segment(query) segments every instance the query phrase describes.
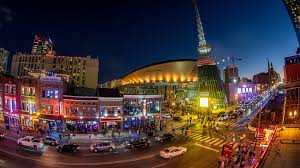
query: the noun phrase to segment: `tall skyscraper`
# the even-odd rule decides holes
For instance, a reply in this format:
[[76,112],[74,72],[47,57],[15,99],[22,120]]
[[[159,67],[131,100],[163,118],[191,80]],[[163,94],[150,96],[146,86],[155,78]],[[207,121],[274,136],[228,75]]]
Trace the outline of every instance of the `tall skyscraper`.
[[35,35],[32,48],[32,54],[47,54],[53,50],[53,44],[50,38],[45,36],[37,35]]
[[2,73],[2,74],[6,72],[7,70],[7,64],[9,53],[9,51],[4,49],[5,48],[0,48],[0,73]]
[[[300,47],[300,0],[283,0],[283,2],[285,5],[289,14],[294,27],[295,31],[296,32],[299,45]],[[298,48],[298,52],[300,52],[300,48]]]
[[198,32],[199,44],[198,46],[199,58],[197,61],[198,71],[198,75],[199,89],[200,95],[208,95],[211,103],[212,101],[214,106],[218,108],[224,108],[227,104],[227,99],[225,94],[225,90],[220,76],[220,72],[217,66],[216,62],[213,58],[209,57],[209,53],[212,49],[207,45],[201,20],[196,0],[193,0],[193,4],[196,14],[197,28]]
[[225,83],[237,83],[239,79],[238,68],[237,66],[226,66],[224,69],[224,75]]

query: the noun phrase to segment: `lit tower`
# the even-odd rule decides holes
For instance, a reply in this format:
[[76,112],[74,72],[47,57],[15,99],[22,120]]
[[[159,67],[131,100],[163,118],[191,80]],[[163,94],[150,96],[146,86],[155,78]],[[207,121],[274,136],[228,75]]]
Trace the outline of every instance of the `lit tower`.
[[[285,5],[288,12],[291,20],[293,24],[297,37],[299,45],[300,47],[300,0],[282,0],[284,4]],[[299,46],[297,53],[300,53],[300,48]]]
[[199,89],[200,95],[204,93],[204,94],[209,95],[210,101],[214,103],[212,104],[218,108],[222,108],[225,107],[227,103],[227,99],[225,93],[224,87],[220,76],[220,72],[218,68],[215,60],[211,57],[209,57],[209,53],[211,49],[207,44],[206,42],[203,28],[196,0],[192,0],[193,4],[196,14],[196,16],[198,35],[199,43],[198,47],[199,57],[197,61],[198,71],[198,75]]

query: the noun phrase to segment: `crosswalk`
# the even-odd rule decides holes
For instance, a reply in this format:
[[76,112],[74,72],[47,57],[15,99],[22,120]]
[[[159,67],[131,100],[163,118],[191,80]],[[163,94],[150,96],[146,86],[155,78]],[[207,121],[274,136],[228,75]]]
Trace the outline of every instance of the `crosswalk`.
[[[226,144],[233,143],[229,141],[220,137],[213,137],[206,135],[202,135],[196,132],[192,133],[191,133],[185,136],[187,137],[207,145],[210,146],[212,146],[218,148],[222,148],[224,144],[225,145]],[[239,143],[234,143],[233,145],[233,149],[236,149],[238,147]]]
[[220,125],[225,125],[223,126],[227,125],[231,128],[238,127],[240,127],[240,123],[239,125],[237,121],[225,121],[220,123],[222,124]]

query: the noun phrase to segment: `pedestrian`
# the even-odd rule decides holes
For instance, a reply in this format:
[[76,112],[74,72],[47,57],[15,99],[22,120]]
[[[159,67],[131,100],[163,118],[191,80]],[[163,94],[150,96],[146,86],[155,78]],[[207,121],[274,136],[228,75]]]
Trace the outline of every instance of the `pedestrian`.
[[182,126],[182,135],[184,132],[184,128]]

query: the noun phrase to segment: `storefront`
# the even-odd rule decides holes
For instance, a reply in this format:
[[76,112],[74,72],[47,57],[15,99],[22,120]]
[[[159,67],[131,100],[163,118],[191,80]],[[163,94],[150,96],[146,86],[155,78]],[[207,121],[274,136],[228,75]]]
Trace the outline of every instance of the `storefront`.
[[4,122],[5,124],[10,126],[11,127],[19,126],[20,122],[19,115],[15,114],[12,114],[7,112],[6,114],[5,112],[4,118]]
[[39,124],[39,120],[37,116],[33,116],[25,114],[22,114],[20,115],[21,119],[21,125],[24,126],[29,127],[27,126],[32,127],[37,128],[37,127]]
[[153,115],[151,116],[146,117],[142,116],[125,116],[124,119],[123,123],[124,129],[135,129],[149,127],[159,127],[159,119],[160,119],[159,115]]
[[136,129],[148,127],[159,127],[160,123],[161,109],[161,104],[163,96],[161,95],[124,95],[124,128],[127,129]]
[[67,130],[71,131],[70,132],[82,134],[97,133],[99,130],[99,121],[95,120],[87,120],[89,119],[83,120],[82,119],[76,120],[72,120],[66,119],[65,121]]
[[122,131],[123,127],[123,118],[121,117],[101,117],[100,120],[100,128],[101,130],[105,129],[103,130],[107,129],[111,129],[115,128],[116,129],[121,129]]
[[64,130],[64,125],[63,118],[60,116],[41,115],[39,119],[39,126],[46,131],[49,132],[53,131],[58,132],[63,132]]

